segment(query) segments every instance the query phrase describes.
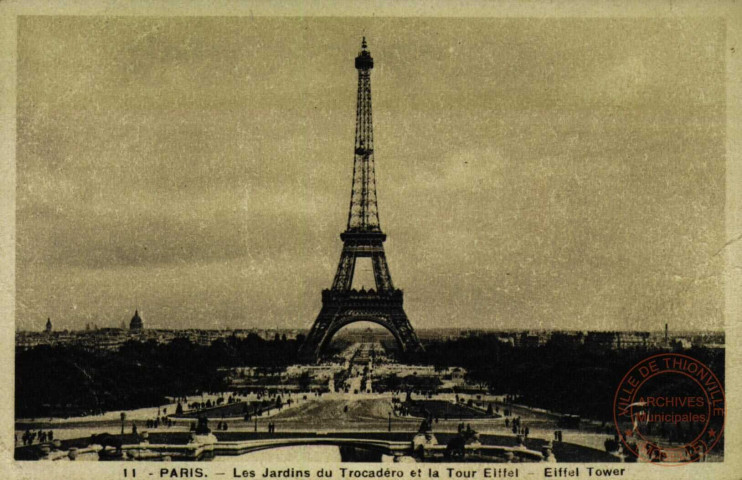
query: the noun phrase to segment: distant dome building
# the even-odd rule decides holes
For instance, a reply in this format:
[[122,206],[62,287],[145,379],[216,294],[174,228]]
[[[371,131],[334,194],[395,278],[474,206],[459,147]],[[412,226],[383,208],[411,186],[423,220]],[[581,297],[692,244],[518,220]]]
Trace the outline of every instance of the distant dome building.
[[137,309],[135,313],[130,322],[130,331],[140,331],[144,329],[143,321],[139,314]]

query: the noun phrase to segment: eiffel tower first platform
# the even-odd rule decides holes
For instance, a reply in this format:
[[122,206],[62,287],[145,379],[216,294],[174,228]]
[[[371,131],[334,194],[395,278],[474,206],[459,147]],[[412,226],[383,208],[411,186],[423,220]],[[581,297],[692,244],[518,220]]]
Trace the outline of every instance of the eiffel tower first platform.
[[[352,188],[347,228],[340,236],[343,242],[343,248],[335,277],[331,288],[322,291],[322,308],[299,352],[301,361],[315,362],[338,330],[348,324],[361,321],[375,322],[389,330],[395,338],[404,357],[424,350],[403,308],[403,291],[394,287],[383,247],[386,236],[380,228],[376,190],[370,78],[373,62],[364,37],[361,51],[355,59],[355,67],[358,71],[358,81],[355,147]],[[352,288],[357,258],[370,257],[376,288],[369,290],[356,290]]]

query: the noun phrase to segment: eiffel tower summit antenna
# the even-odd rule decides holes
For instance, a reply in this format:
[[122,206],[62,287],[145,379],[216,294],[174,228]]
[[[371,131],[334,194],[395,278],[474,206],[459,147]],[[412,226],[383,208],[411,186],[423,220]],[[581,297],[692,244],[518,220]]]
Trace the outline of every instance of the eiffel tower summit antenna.
[[[374,63],[364,36],[360,51],[355,59],[355,67],[358,72],[358,86],[352,186],[346,230],[339,236],[344,244],[332,287],[322,291],[322,308],[299,352],[301,360],[308,362],[317,361],[325,348],[340,328],[351,323],[362,321],[374,322],[386,328],[394,337],[403,356],[422,351],[422,346],[403,309],[403,291],[394,287],[383,247],[386,236],[380,227],[376,188],[370,76]],[[352,290],[357,258],[370,258],[374,276],[375,289]]]

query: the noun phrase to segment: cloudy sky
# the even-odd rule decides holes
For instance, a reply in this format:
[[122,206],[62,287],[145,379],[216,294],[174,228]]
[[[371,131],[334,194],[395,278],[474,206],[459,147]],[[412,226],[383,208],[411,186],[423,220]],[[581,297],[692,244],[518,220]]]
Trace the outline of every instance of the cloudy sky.
[[148,326],[170,328],[310,327],[320,308],[320,290],[330,286],[340,253],[351,184],[357,74],[352,64],[364,33],[376,62],[372,77],[380,216],[393,280],[405,292],[406,310],[415,327],[497,328],[659,329],[668,321],[673,329],[723,327],[724,185],[724,24],[720,21],[643,19],[436,19],[48,17],[19,18],[17,133],[17,328],[39,330],[50,316],[57,329],[119,325],[140,308]]

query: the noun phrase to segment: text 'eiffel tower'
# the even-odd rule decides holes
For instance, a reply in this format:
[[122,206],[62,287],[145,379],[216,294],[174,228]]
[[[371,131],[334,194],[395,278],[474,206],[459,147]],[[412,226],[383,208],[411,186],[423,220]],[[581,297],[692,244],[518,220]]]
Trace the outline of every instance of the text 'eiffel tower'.
[[[375,175],[370,76],[373,62],[364,37],[361,51],[355,60],[355,67],[358,71],[358,83],[355,146],[351,198],[346,231],[340,235],[344,245],[332,287],[322,291],[322,308],[308,336],[300,349],[300,358],[305,361],[316,361],[337,331],[344,326],[354,322],[365,321],[377,323],[390,331],[395,338],[403,355],[422,351],[422,346],[403,309],[403,292],[393,286],[383,246],[386,236],[382,231],[379,222]],[[375,289],[352,289],[357,258],[371,258],[375,284]]]

